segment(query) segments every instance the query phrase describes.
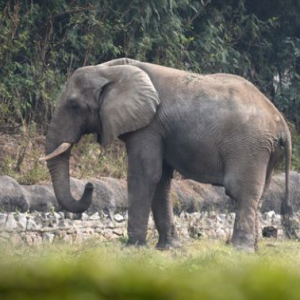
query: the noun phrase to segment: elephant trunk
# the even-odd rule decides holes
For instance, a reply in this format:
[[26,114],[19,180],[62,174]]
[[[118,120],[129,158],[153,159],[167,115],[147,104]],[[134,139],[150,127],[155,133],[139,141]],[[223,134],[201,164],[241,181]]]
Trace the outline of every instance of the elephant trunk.
[[92,202],[93,185],[91,183],[87,183],[83,194],[80,200],[75,200],[71,194],[70,187],[69,163],[71,148],[69,150],[58,156],[54,158],[47,161],[47,165],[51,175],[54,192],[59,204],[65,209],[73,213],[81,213],[88,209]]

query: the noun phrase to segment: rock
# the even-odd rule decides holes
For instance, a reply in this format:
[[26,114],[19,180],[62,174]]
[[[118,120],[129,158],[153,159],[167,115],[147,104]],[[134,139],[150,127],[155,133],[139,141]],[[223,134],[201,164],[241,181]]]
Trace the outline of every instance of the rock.
[[41,214],[40,217],[37,218],[39,226],[41,223],[42,225],[42,227],[55,227],[57,226],[56,222],[58,222],[54,219],[51,219],[50,215],[46,214]]
[[111,221],[106,224],[107,228],[113,229],[117,227],[116,223],[115,223],[112,221]]
[[201,219],[206,219],[208,215],[208,212],[206,211],[205,211],[201,212],[200,220]]
[[[127,210],[127,191],[123,186],[121,181],[111,178],[101,178],[101,180],[93,180],[89,181],[94,185],[93,199],[92,203],[90,207],[87,211],[88,214],[91,214],[102,211],[109,215],[115,212],[119,212]],[[79,180],[71,177],[71,189],[73,194],[76,198],[80,198],[84,190],[85,185],[87,181]]]
[[7,219],[7,214],[1,213],[0,214],[0,231],[3,231],[4,230]]
[[70,212],[66,211],[65,213],[64,211],[64,218],[67,219],[73,219],[74,218],[74,214]]
[[12,234],[10,237],[10,241],[12,246],[15,247],[16,247],[22,244],[23,242],[23,241],[20,235],[16,233],[17,234]]
[[[179,215],[178,214],[179,218],[181,218],[182,219],[187,217],[187,215],[185,211],[181,211]],[[128,216],[128,213],[127,214]],[[176,215],[175,216],[176,218]]]
[[40,235],[37,235],[33,236],[33,245],[41,245],[43,240],[42,241],[42,237]]
[[232,220],[235,220],[235,215],[236,217],[235,213],[230,213],[229,215]]
[[56,216],[52,215],[50,215],[50,216],[46,218],[42,218],[43,222],[43,226],[45,227],[49,227],[56,228],[58,225],[60,219],[56,218]]
[[217,215],[216,218],[217,223],[220,225],[226,224],[225,223],[226,221],[227,220],[221,217],[219,216],[221,215]]
[[108,229],[105,229],[101,231],[101,235],[106,239],[110,240],[112,235],[112,231]]
[[[262,202],[261,212],[273,211],[280,215],[281,211],[281,206],[282,200],[285,196],[285,173],[280,173],[282,174],[277,174],[273,176],[270,186]],[[295,211],[300,211],[300,173],[292,171],[290,174],[290,200],[292,204]]]
[[217,215],[216,212],[212,211],[210,213],[209,211],[208,217],[212,220],[216,220],[217,219]]
[[224,220],[227,220],[227,215],[225,214],[219,214],[218,217],[218,219],[226,221]]
[[116,196],[114,191],[110,188],[109,184],[99,180],[92,180],[92,182],[94,186],[94,195],[93,202],[91,206],[88,210],[88,212],[96,212],[103,211],[107,214],[109,215],[114,213],[116,209]]
[[[127,184],[125,180],[118,180],[113,178],[107,177],[103,177],[100,181],[105,186],[109,189],[107,196],[109,197],[105,198],[107,197],[99,198],[99,199],[104,206],[103,210],[108,214],[118,213],[126,211],[128,207],[127,186]],[[112,198],[110,198],[110,192],[112,192]],[[97,184],[95,187],[97,193]]]
[[17,223],[13,215],[14,214],[8,214],[7,220],[5,226],[4,230],[8,232],[12,232],[14,231],[18,228]]
[[272,224],[275,225],[281,225],[282,219],[281,215],[276,214],[273,218],[272,220]]
[[82,214],[80,213],[74,213],[73,216],[73,220],[81,220],[82,216]]
[[115,214],[117,215],[114,215],[113,219],[117,222],[124,222],[125,220],[123,216],[119,214]]
[[207,218],[206,223],[209,227],[214,227],[215,225],[215,220],[209,219],[208,220]]
[[65,216],[64,212],[60,211],[59,213],[58,211],[58,215],[61,217],[59,218],[65,218]]
[[86,213],[82,213],[81,218],[84,222],[84,220],[89,220],[89,217]]
[[18,211],[20,212],[24,212],[28,211],[29,207],[29,203],[25,193],[24,192],[22,188],[14,179],[7,176],[0,176],[0,206],[3,211],[8,212],[14,212]]
[[[121,212],[127,206],[126,189],[124,182],[108,178],[100,182],[95,181],[94,185],[99,187],[96,204],[92,210],[82,214],[74,214],[60,211],[59,213],[51,211],[36,212],[29,215],[22,213],[0,213],[0,234],[1,240],[12,240],[13,245],[18,245],[22,238],[28,244],[39,244],[43,242],[52,243],[54,239],[64,240],[68,243],[74,242],[79,243],[93,236],[98,236],[102,239],[114,239],[125,234],[126,229],[125,222],[128,217],[127,211]],[[179,203],[184,195],[178,195],[187,193],[187,202],[179,205],[180,209],[179,216],[175,215],[174,221],[180,236],[184,239],[189,235],[196,239],[204,237],[226,240],[231,237],[235,214],[229,210],[227,204],[218,206],[218,201],[225,200],[221,194],[225,191],[219,188],[190,181],[184,180],[180,181],[174,181],[176,196]],[[280,215],[276,213],[277,206],[272,210],[259,215],[259,236],[268,236],[280,238],[285,238]],[[156,239],[158,234],[151,216],[148,226],[148,236]],[[300,212],[298,212],[291,221],[293,230],[300,234],[299,224]],[[84,187],[84,181],[77,181],[78,197],[80,197]],[[210,211],[195,211],[200,207],[209,207]],[[28,189],[22,195],[29,200]],[[211,206],[208,205],[207,201],[212,201]],[[106,203],[100,203],[104,198]],[[40,191],[32,188],[31,191]],[[116,214],[111,216],[115,210]],[[113,191],[115,186],[117,191]],[[1,230],[4,235],[1,236]]]
[[[218,187],[207,184],[203,184],[190,180],[173,180],[173,186],[171,192],[171,197],[174,203],[174,209],[176,214],[180,215],[181,212],[196,213],[208,211],[215,211],[217,214],[226,212],[230,213],[234,211],[234,204],[232,200],[226,196],[223,187]],[[57,211],[62,211],[55,198],[51,185],[20,186],[14,179],[6,176],[0,176],[0,205],[1,209],[7,212],[13,212],[17,211],[24,212],[28,210],[31,212],[36,211],[42,212]],[[89,215],[103,211],[110,216],[115,213],[122,213],[127,209],[128,203],[126,187],[126,182],[123,180],[118,180],[111,178],[101,178],[101,180],[92,180],[94,187],[93,203],[87,212]],[[269,189],[262,203],[261,211],[265,212],[272,211],[276,213],[280,213],[280,206],[285,193],[285,178],[284,174],[279,174],[274,176]],[[295,172],[291,172],[290,197],[295,210],[300,210],[300,174]],[[71,186],[72,192],[76,198],[81,197],[83,192],[86,181],[71,178]],[[78,217],[66,212],[66,218],[74,219]]]
[[[42,227],[46,225],[48,227],[50,222],[49,222],[50,220],[47,215],[46,219],[45,217],[44,219],[41,214],[36,214],[34,217],[34,221],[36,226],[36,230],[38,230],[42,228]],[[46,220],[46,224],[45,222]]]
[[35,222],[33,217],[31,215],[29,218],[28,216],[27,223],[27,231],[33,231],[37,229],[37,226]]
[[202,237],[203,235],[203,229],[198,227],[197,225],[193,224],[189,224],[188,228],[189,236],[192,238],[198,239]]
[[192,212],[194,213],[190,213],[190,216],[195,219],[200,219],[201,217],[201,213],[197,212]]
[[285,231],[283,229],[279,229],[278,227],[277,232],[277,237],[281,239],[284,239],[285,237]]
[[25,243],[30,246],[33,244],[33,239],[31,235],[30,234],[26,234],[28,235],[25,235]]
[[270,222],[272,221],[273,217],[275,217],[275,215],[276,215],[274,211],[268,211],[270,212],[265,212],[263,215],[263,219]]
[[91,235],[95,233],[93,232],[95,232],[93,228],[89,227],[88,227],[84,229],[83,232],[88,234]]
[[97,212],[95,213],[88,218],[91,220],[99,220],[100,218],[99,213]]
[[226,232],[223,228],[218,228],[216,231],[216,237],[223,240],[226,240],[228,236]]
[[55,236],[54,234],[50,233],[44,233],[43,236],[42,241],[43,239],[43,242],[49,243],[53,243]]
[[23,232],[21,231],[26,231],[27,223],[27,216],[28,215],[20,213],[22,214],[17,214],[15,217],[17,224],[17,231]]
[[199,200],[199,194],[198,194],[194,191],[192,187],[190,187],[186,181],[173,181],[170,196],[173,203],[174,209],[175,214],[179,215],[183,211],[190,213],[201,210],[200,209]]
[[99,215],[101,219],[105,219],[109,218],[109,215],[102,211],[101,212],[100,210]]
[[54,213],[49,214],[48,218],[49,222],[50,220],[49,227],[57,227],[59,224],[60,220],[65,219],[61,217],[63,216],[59,213],[54,212]]
[[54,195],[53,190],[51,187],[39,185],[32,185],[30,186],[22,186],[24,193],[26,193],[29,204],[29,211],[32,212],[36,211],[41,212],[57,211],[61,210],[61,206],[58,203]]
[[69,227],[70,225],[71,220],[65,219],[60,219],[59,218],[58,227],[65,228]]
[[124,234],[122,230],[120,229],[115,229],[111,232],[114,232],[112,233],[118,236],[118,237],[123,236],[124,236]]

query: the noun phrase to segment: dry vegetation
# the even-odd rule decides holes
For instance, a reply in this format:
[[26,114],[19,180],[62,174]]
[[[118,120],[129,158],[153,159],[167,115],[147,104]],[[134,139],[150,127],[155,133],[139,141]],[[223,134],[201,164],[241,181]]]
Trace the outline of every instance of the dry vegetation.
[[[44,155],[45,139],[43,135],[37,133],[33,127],[22,132],[11,134],[5,134],[0,132],[0,174],[10,176],[17,180],[19,183],[28,185],[51,180],[45,163],[41,163],[37,160]],[[84,136],[78,144],[73,147],[70,163],[70,170],[71,176],[78,178],[97,178],[104,177],[125,178],[127,171],[127,159],[124,145],[120,141],[116,141],[111,145],[104,149],[96,142],[93,135]]]

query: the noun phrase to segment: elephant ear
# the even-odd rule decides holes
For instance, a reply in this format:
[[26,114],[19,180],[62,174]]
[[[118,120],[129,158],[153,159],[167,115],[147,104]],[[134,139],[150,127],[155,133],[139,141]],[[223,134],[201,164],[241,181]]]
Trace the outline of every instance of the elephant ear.
[[119,66],[98,66],[102,76],[109,79],[109,83],[105,88],[102,97],[102,103],[100,109],[100,117],[102,124],[101,144],[105,146],[122,134],[134,131],[142,128],[148,125],[153,118],[160,103],[159,95],[147,73],[137,67],[126,65]]

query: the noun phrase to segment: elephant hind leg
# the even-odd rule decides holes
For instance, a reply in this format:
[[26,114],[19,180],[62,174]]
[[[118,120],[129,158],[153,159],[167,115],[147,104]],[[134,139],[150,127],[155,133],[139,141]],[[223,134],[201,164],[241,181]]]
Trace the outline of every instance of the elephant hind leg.
[[173,169],[168,165],[164,162],[163,166],[161,179],[157,186],[153,200],[152,205],[152,210],[155,223],[157,229],[159,234],[159,240],[156,247],[161,250],[180,247],[180,244],[179,244],[173,217],[173,207],[172,202],[169,196],[170,192],[171,181],[173,174]]
[[244,170],[234,170],[226,175],[224,183],[226,192],[235,202],[235,208],[236,216],[234,225],[233,234],[231,242],[238,249],[247,252],[253,252],[257,249],[258,229],[258,215],[257,213],[259,204],[263,194],[266,181],[266,168],[261,166],[267,166],[267,162],[264,164],[260,164],[256,166],[251,165],[243,171]]

